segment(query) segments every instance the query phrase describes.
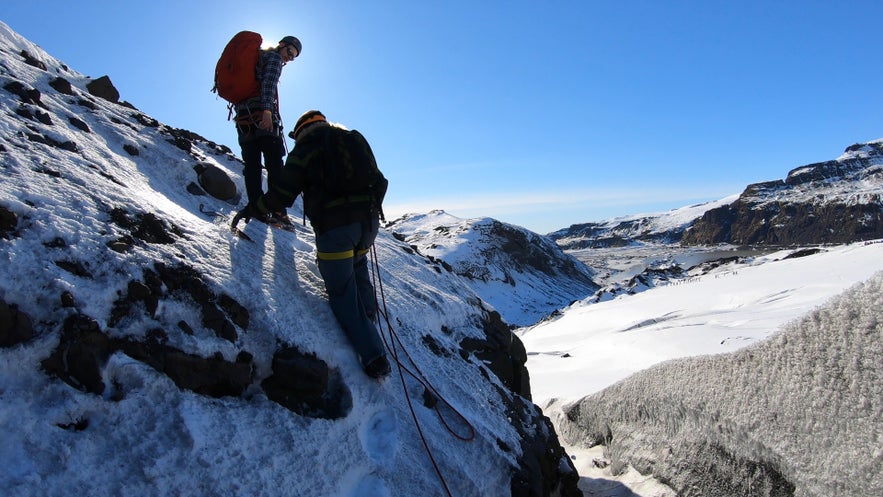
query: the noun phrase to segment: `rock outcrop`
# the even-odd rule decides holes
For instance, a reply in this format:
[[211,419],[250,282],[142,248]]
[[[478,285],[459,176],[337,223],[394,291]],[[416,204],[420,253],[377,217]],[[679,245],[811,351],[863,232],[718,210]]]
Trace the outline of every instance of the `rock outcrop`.
[[792,170],[785,179],[749,185],[736,201],[731,204],[710,210],[692,224],[682,237],[682,243],[689,245],[703,245],[723,243],[739,245],[787,246],[850,242],[883,238],[883,140],[849,147],[842,158],[805,166]]

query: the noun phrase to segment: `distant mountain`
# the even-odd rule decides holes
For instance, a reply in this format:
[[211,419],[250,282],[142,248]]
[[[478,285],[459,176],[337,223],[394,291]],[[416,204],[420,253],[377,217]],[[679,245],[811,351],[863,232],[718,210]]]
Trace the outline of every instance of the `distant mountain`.
[[830,243],[842,243],[883,238],[883,139],[848,147],[839,159],[803,166],[790,171],[785,179],[749,185],[735,202],[706,211],[684,234],[682,243],[690,245],[724,243],[743,245],[787,246]]
[[750,246],[787,246],[843,243],[883,238],[883,139],[849,146],[842,156],[834,160],[802,166],[789,172],[785,180],[776,180],[749,185],[741,195],[729,197],[713,202],[676,209],[668,212],[622,217],[600,222],[578,224],[550,233],[549,237],[566,250],[628,246],[637,243],[699,245],[727,244]]
[[440,268],[463,277],[466,284],[501,314],[508,324],[520,326],[528,326],[557,310],[596,291],[600,287],[592,280],[593,272],[573,257],[564,253],[552,240],[525,229],[488,218],[464,220],[440,211],[433,211],[427,214],[405,216],[392,222],[388,227],[396,238],[406,243],[418,253],[437,263]]
[[588,248],[606,248],[628,246],[639,242],[651,244],[673,244],[679,242],[683,234],[695,220],[709,210],[726,205],[735,200],[736,195],[716,201],[689,206],[662,213],[642,214],[619,217],[600,222],[576,224],[564,229],[558,230],[547,235],[565,250],[576,250]]

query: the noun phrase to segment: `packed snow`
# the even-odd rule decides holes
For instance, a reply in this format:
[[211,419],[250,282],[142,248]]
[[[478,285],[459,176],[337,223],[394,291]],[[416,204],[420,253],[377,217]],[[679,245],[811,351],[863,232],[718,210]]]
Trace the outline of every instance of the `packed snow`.
[[[328,308],[316,265],[310,229],[300,226],[291,234],[253,223],[246,230],[252,242],[233,237],[222,221],[236,206],[189,194],[183,186],[193,181],[193,159],[184,159],[165,127],[145,125],[132,117],[138,111],[99,102],[102,112],[92,112],[49,88],[47,81],[60,74],[80,88],[88,78],[68,69],[0,23],[3,84],[14,74],[33,73],[48,113],[57,118],[51,125],[32,120],[22,127],[16,101],[4,93],[0,126],[7,151],[1,151],[0,205],[18,214],[24,237],[0,241],[0,297],[41,320],[37,326],[55,327],[70,311],[58,310],[58,296],[67,290],[76,296],[76,312],[106,317],[125,285],[159,260],[184,262],[251,309],[252,325],[236,345],[203,332],[170,336],[175,346],[203,356],[219,354],[231,360],[243,348],[254,354],[259,372],[266,375],[273,350],[283,341],[316,352],[345,378],[353,400],[350,415],[334,421],[297,416],[255,391],[244,398],[211,398],[179,389],[170,379],[122,353],[112,355],[104,373],[122,399],[85,394],[40,372],[40,363],[58,343],[58,333],[38,334],[31,342],[0,351],[0,459],[0,486],[9,497],[85,495],[318,495],[340,497],[385,497],[393,495],[444,495],[406,407],[407,395],[418,399],[423,388],[411,381],[405,389],[395,376],[380,384],[366,377]],[[883,268],[883,243],[860,243],[825,248],[805,257],[788,257],[794,250],[763,254],[642,292],[596,303],[578,301],[555,318],[517,332],[527,348],[533,398],[553,420],[570,404],[667,360],[739,351],[774,337],[783,327]],[[506,409],[489,389],[483,365],[453,361],[429,352],[422,342],[428,331],[448,330],[442,346],[456,351],[456,340],[475,334],[475,293],[455,278],[405,254],[407,247],[384,232],[377,241],[377,255],[393,322],[413,359],[476,431],[476,442],[464,443],[445,428],[446,420],[458,431],[457,417],[418,407],[417,417],[455,495],[505,496],[510,486],[504,471],[518,455],[499,448],[519,446],[518,434],[510,425],[482,421],[506,417]],[[580,485],[586,495],[672,497],[672,490],[633,469],[611,472],[603,448],[572,446],[569,451],[583,478]],[[103,249],[119,233],[106,214],[110,206],[154,213],[180,229],[182,236],[172,245],[137,245],[126,257]],[[196,153],[237,179],[239,165],[198,142]],[[170,328],[195,310],[172,302],[158,313]],[[44,59],[55,73],[46,75],[12,55],[24,50]],[[77,153],[27,140],[28,133],[77,144]],[[55,263],[66,259],[82,261],[94,279],[73,275]],[[155,322],[131,322],[127,334],[145,336]],[[72,117],[82,120],[92,132],[67,125]],[[141,154],[136,162],[125,148],[134,146]],[[202,214],[203,206],[223,216]],[[290,214],[300,217],[299,203]]]
[[796,321],[788,322],[776,336],[733,353],[700,356],[666,362],[642,371],[565,409],[558,428],[564,438],[585,445],[601,439],[606,442],[612,475],[629,463],[672,484],[683,497],[729,497],[735,495],[793,495],[799,497],[823,497],[833,495],[881,495],[883,491],[883,416],[883,382],[881,307],[883,300],[883,270]]
[[786,258],[793,250],[785,250],[750,259],[747,263],[721,265],[708,274],[686,277],[679,281],[633,295],[624,295],[607,302],[574,304],[561,317],[518,332],[528,351],[533,398],[541,406],[557,399],[564,402],[576,400],[657,363],[674,358],[734,351],[771,336],[784,324],[805,314],[856,283],[863,281],[883,267],[883,244],[862,242],[846,246],[822,248],[819,253],[797,258]]
[[[788,257],[801,251],[785,250],[751,258],[742,263],[723,265],[706,274],[688,277],[668,285],[598,303],[581,303],[573,305],[558,318],[518,332],[528,352],[534,400],[555,420],[562,420],[562,411],[581,399],[599,392],[655,365],[674,359],[730,353],[763,343],[780,333],[783,327],[825,304],[848,289],[867,280],[883,269],[883,242],[856,242],[846,246],[818,247],[818,252],[800,257]],[[644,497],[672,496],[673,490],[629,467],[619,475],[609,467],[598,467],[597,462],[606,460],[602,447],[587,448],[578,443],[567,448],[583,478],[581,486],[587,495],[638,495]],[[872,426],[870,437],[883,437],[883,422],[879,419]],[[637,398],[653,399],[657,392],[651,388],[631,394]],[[845,467],[863,464],[863,455],[839,463]]]
[[[198,178],[193,167],[201,160],[226,172],[243,192],[240,164],[211,143],[177,139],[179,130],[158,123],[133,108],[92,97],[83,89],[90,79],[69,68],[0,23],[0,85],[39,90],[39,101],[26,102],[12,91],[0,88],[0,207],[19,216],[14,231],[0,241],[0,298],[31,317],[36,336],[22,344],[0,349],[0,487],[6,497],[98,495],[282,496],[388,497],[394,495],[499,495],[508,493],[523,438],[508,420],[517,404],[536,412],[524,399],[501,400],[504,389],[482,361],[459,355],[461,339],[482,337],[480,300],[453,275],[438,272],[386,232],[377,239],[376,254],[391,328],[385,327],[387,342],[400,344],[400,362],[425,376],[423,383],[397,368],[382,383],[367,377],[330,310],[316,264],[312,230],[298,224],[294,232],[276,230],[254,221],[244,229],[251,241],[235,237],[226,224],[237,206],[187,189]],[[76,313],[92,317],[111,336],[142,340],[161,329],[170,346],[189,354],[233,360],[243,351],[253,356],[258,379],[268,376],[274,351],[286,343],[318,356],[341,378],[352,401],[346,416],[334,420],[298,415],[270,400],[255,384],[240,397],[215,398],[179,388],[170,378],[121,352],[113,353],[101,371],[107,388],[102,396],[81,391],[41,370],[41,362],[58,345],[63,321]],[[232,341],[217,336],[200,324],[200,308],[187,299],[163,298],[154,313],[131,313],[117,327],[108,322],[115,302],[158,263],[191,267],[212,292],[228,294],[251,313],[249,325]],[[137,238],[128,250],[109,250],[107,245],[130,234],[109,213],[117,208],[132,216],[154,215],[174,243],[152,243]],[[72,94],[61,93],[48,84],[59,76],[72,83]],[[441,395],[434,410],[424,396],[427,381]],[[46,65],[46,70],[24,62],[23,52]],[[181,322],[191,323],[192,333],[182,332]],[[63,307],[60,299],[67,293],[73,302]],[[300,219],[300,202],[289,213]]]

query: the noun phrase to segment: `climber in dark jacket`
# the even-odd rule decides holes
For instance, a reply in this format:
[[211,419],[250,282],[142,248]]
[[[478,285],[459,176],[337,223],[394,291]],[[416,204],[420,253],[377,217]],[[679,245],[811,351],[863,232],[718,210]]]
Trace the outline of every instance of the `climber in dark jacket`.
[[389,374],[390,368],[382,342],[374,323],[377,312],[373,287],[369,275],[367,254],[378,233],[380,213],[378,205],[359,196],[340,198],[326,191],[320,176],[324,161],[333,160],[329,155],[337,153],[337,149],[328,145],[327,133],[346,133],[341,127],[329,124],[322,113],[314,110],[301,115],[290,135],[297,142],[279,174],[269,178],[268,192],[236,215],[231,223],[234,230],[240,220],[261,219],[260,215],[290,207],[298,195],[304,193],[304,213],[309,219],[316,236],[318,266],[324,281],[331,308],[359,357],[363,368],[370,377],[380,378]]

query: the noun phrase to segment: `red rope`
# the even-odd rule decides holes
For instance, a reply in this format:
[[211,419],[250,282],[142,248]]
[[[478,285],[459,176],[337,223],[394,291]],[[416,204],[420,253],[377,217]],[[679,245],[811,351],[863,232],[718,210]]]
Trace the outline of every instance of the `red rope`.
[[[464,441],[472,441],[475,437],[475,429],[462,413],[452,406],[436,389],[419,369],[412,357],[408,353],[391,323],[389,317],[384,290],[377,262],[376,248],[372,245],[370,253],[371,258],[372,278],[374,283],[376,312],[384,319],[378,319],[378,326],[382,340],[389,351],[398,367],[399,375],[412,418],[428,456],[448,496],[454,497],[437,463],[420,424],[412,403],[405,379],[405,373],[412,377],[434,396],[437,401],[433,408],[442,424],[455,438]],[[441,404],[448,407],[468,429],[468,435],[460,435],[447,422],[440,409]],[[399,357],[399,348],[414,369],[412,371]],[[383,330],[384,321],[389,340]]]

